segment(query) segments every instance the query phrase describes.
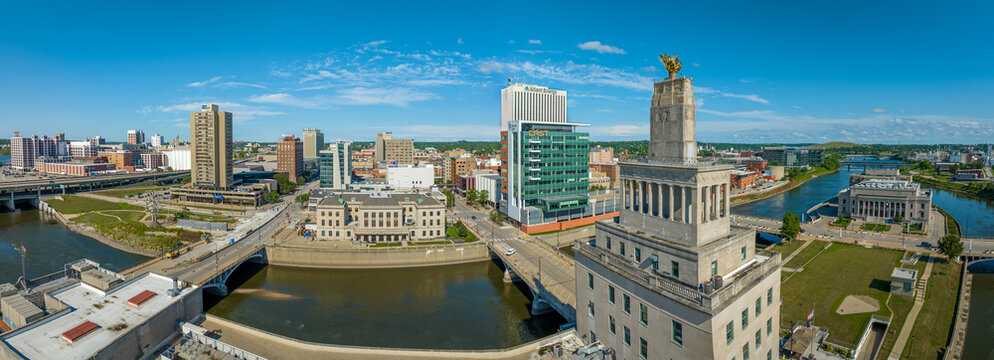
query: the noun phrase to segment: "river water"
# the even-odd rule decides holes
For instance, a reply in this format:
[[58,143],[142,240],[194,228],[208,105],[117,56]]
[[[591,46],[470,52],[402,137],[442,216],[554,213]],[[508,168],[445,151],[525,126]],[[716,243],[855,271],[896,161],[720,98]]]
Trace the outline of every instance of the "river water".
[[83,258],[95,261],[112,270],[122,270],[142,262],[149,258],[117,250],[88,237],[71,232],[50,216],[42,214],[37,210],[20,210],[12,212],[0,210],[0,283],[16,281],[21,275],[21,259],[16,249],[23,245],[26,250],[25,267],[28,278],[35,278],[61,270],[65,264]]
[[332,344],[362,346],[439,349],[489,349],[511,347],[555,333],[566,320],[554,313],[537,316],[530,315],[530,300],[516,284],[504,284],[502,271],[490,260],[475,263],[404,269],[363,270],[317,269],[259,265],[254,268],[239,269],[229,282],[229,287],[243,281],[234,292],[219,301],[208,294],[204,307],[211,306],[208,313],[271,332],[301,340]]
[[[795,188],[759,201],[735,206],[731,209],[734,214],[780,219],[786,211],[792,211],[798,214],[803,214],[812,207],[837,195],[839,191],[848,187],[849,174],[861,172],[862,169],[850,171],[844,170],[838,172],[817,177]],[[994,221],[990,221],[994,215],[994,201],[981,199],[939,189],[933,189],[933,203],[951,214],[960,224],[965,236],[971,237],[994,238]]]
[[994,329],[994,282],[994,274],[973,274],[970,304],[970,309],[963,355],[962,359],[994,360],[994,342],[990,342]]

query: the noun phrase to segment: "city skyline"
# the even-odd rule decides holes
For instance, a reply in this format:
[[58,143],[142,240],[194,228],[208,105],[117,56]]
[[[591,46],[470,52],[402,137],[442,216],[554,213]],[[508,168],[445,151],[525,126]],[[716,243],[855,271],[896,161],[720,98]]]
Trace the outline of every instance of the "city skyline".
[[[865,143],[985,143],[994,135],[994,115],[981,99],[994,95],[994,80],[983,62],[994,51],[978,34],[990,33],[991,25],[981,19],[991,5],[930,7],[913,3],[897,9],[862,4],[857,11],[843,4],[786,8],[771,5],[725,6],[718,9],[684,8],[685,4],[648,4],[640,11],[622,6],[602,9],[584,3],[568,10],[556,5],[515,3],[501,10],[478,5],[439,9],[409,9],[354,19],[335,15],[376,10],[315,4],[286,8],[251,5],[239,9],[198,5],[196,12],[224,14],[238,20],[235,27],[196,28],[194,12],[145,5],[66,7],[51,10],[52,22],[43,25],[18,16],[33,9],[8,4],[0,29],[11,35],[0,40],[0,67],[9,69],[0,96],[0,131],[31,136],[65,132],[70,140],[102,135],[113,141],[124,141],[127,129],[138,129],[170,139],[189,132],[187,115],[204,103],[215,103],[233,114],[235,140],[276,142],[283,133],[301,134],[304,127],[322,128],[328,139],[372,140],[381,130],[420,141],[499,140],[500,94],[508,79],[568,91],[567,121],[590,124],[591,141],[648,139],[648,105],[652,82],[667,77],[655,55],[675,52],[684,62],[684,75],[696,78],[699,141],[813,143],[844,140]],[[152,18],[124,15],[151,11],[160,14]],[[803,16],[814,11],[825,15],[813,20]]]

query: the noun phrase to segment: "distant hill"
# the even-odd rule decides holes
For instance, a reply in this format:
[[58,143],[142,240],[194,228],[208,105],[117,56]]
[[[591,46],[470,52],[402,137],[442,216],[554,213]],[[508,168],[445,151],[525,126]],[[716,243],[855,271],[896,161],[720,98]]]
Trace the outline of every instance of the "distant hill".
[[849,148],[868,147],[868,145],[864,145],[850,142],[829,142],[821,144],[813,145],[808,147],[819,147],[827,149],[845,148]]

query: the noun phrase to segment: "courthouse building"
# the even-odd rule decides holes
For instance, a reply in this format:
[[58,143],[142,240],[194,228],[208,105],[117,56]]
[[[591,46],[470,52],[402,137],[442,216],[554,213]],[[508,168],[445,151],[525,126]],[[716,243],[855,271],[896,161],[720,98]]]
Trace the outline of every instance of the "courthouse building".
[[316,206],[317,218],[317,239],[329,240],[361,241],[370,243],[431,240],[440,240],[445,238],[445,205],[428,195],[404,193],[385,194],[377,193],[345,193],[328,195]]
[[903,221],[915,224],[921,224],[922,230],[927,229],[931,219],[931,207],[932,191],[928,189],[922,189],[920,184],[907,180],[891,180],[871,179],[853,185],[839,193],[839,212],[840,216],[863,220],[869,222],[889,222],[900,214]]

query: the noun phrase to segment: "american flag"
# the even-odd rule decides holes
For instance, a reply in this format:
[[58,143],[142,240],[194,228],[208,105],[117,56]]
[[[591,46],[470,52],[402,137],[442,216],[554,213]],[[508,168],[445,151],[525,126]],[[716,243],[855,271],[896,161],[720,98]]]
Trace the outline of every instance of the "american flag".
[[814,315],[814,309],[812,309],[812,310],[807,317],[808,322],[809,321],[813,319]]

